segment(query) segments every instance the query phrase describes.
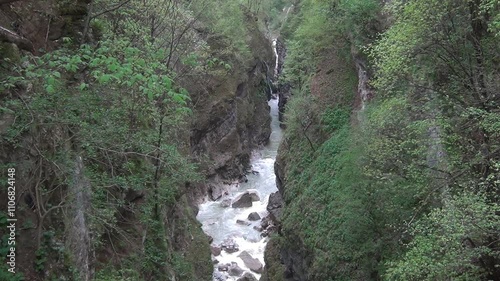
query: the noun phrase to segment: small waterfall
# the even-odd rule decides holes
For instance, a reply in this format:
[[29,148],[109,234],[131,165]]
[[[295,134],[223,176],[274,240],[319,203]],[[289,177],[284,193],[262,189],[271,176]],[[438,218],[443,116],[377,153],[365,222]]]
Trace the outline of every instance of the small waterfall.
[[277,51],[277,39],[275,38],[274,40],[273,38],[272,45],[275,57],[275,63],[274,74],[274,78],[277,79],[278,77],[279,58]]

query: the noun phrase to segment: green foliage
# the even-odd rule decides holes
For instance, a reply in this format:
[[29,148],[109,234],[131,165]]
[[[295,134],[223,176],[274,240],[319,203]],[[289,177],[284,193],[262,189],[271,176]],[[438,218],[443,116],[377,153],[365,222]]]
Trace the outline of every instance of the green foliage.
[[348,123],[350,116],[350,112],[347,107],[343,108],[344,107],[338,107],[333,109],[329,108],[322,114],[322,119],[321,121],[324,126],[324,130],[331,135],[332,134],[341,129],[344,125]]
[[498,230],[500,226],[500,218],[498,217],[499,207],[496,203],[491,203],[484,195],[465,192],[452,197],[444,203],[443,207],[435,209],[427,216],[418,222],[412,229],[412,234],[416,237],[408,244],[408,250],[401,260],[391,263],[390,268],[385,276],[387,280],[443,280],[447,279],[458,280],[482,280],[488,277],[481,264],[491,257],[497,257],[500,253],[497,249],[491,249],[487,246],[494,238],[498,239]]
[[[92,207],[88,212],[90,227],[96,238],[93,242],[96,248],[106,245],[100,239],[102,234],[119,230],[116,212],[127,203],[118,193],[134,190],[151,196],[146,204],[132,207],[151,218],[155,206],[161,203],[161,210],[175,203],[186,181],[195,181],[198,177],[195,168],[185,156],[180,153],[181,146],[175,137],[181,134],[185,119],[191,112],[187,105],[190,99],[187,91],[175,85],[169,70],[160,62],[166,54],[154,49],[152,45],[135,48],[124,38],[102,40],[98,48],[84,45],[77,49],[64,48],[27,62],[19,71],[14,82],[4,84],[14,92],[19,84],[32,88],[29,100],[12,100],[6,104],[6,110],[15,113],[16,122],[2,137],[4,145],[23,146],[21,139],[28,133],[37,139],[38,143],[53,143],[62,149],[54,151],[49,147],[40,148],[43,158],[47,160],[46,165],[56,170],[63,184],[70,183],[65,179],[72,178],[72,155],[78,155],[84,158],[86,175],[91,182],[92,190]],[[36,253],[35,269],[41,271],[46,270],[49,252],[46,246],[42,246]],[[150,265],[153,275],[159,276],[163,273],[152,270],[165,267],[165,262]],[[147,251],[147,259],[152,260],[157,254]],[[38,133],[39,128],[48,133],[42,135]],[[75,77],[79,77],[81,82],[73,83]],[[85,72],[83,80],[80,76],[84,68]],[[152,245],[150,249],[159,249]],[[14,80],[11,76],[6,81]],[[158,166],[159,173],[155,172]]]
[[[289,50],[283,79],[292,86],[293,97],[287,105],[287,129],[283,155],[285,163],[285,209],[283,221],[283,247],[303,254],[308,277],[317,280],[373,280],[384,277],[388,280],[489,280],[498,278],[498,162],[500,119],[498,113],[498,54],[497,26],[498,4],[490,1],[437,1],[431,0],[393,1],[384,8],[391,26],[371,45],[380,26],[378,22],[380,7],[376,1],[348,1],[301,1],[295,17],[286,28]],[[352,121],[351,112],[338,98],[329,100],[309,95],[310,76],[321,75],[321,61],[332,58],[330,53],[321,51],[329,48],[342,49],[341,40],[359,48],[370,46],[370,59],[374,61],[376,97],[360,110],[357,120]],[[341,97],[343,91],[332,91],[335,96]],[[332,71],[336,82],[340,75]],[[353,55],[359,60],[359,52]]]
[[202,1],[193,7],[195,11],[203,22],[208,23],[212,31],[227,38],[225,41],[228,45],[226,48],[227,55],[237,55],[239,59],[244,61],[250,58],[250,51],[246,42],[246,38],[248,34],[247,30],[245,26],[247,16],[240,5],[237,1],[231,1],[218,0],[214,1]]

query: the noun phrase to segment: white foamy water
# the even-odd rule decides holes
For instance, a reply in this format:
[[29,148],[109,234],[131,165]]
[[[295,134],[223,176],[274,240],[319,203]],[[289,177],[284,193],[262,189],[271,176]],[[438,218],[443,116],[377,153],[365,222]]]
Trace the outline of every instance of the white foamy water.
[[[241,269],[251,272],[258,280],[261,275],[250,271],[238,256],[243,251],[247,251],[253,258],[257,258],[264,265],[264,250],[269,238],[261,238],[261,233],[254,229],[254,226],[259,226],[262,220],[254,221],[248,221],[248,215],[253,212],[258,212],[261,218],[267,216],[267,212],[266,208],[270,194],[277,191],[274,170],[274,164],[282,134],[278,119],[278,99],[271,99],[269,102],[272,121],[271,126],[272,131],[268,145],[255,152],[251,160],[252,170],[254,172],[247,175],[248,182],[229,187],[229,194],[217,201],[211,201],[204,203],[199,206],[199,211],[197,218],[201,223],[204,231],[214,239],[212,245],[218,246],[225,240],[229,238],[233,239],[238,245],[239,251],[234,253],[228,253],[224,251],[218,256],[212,259],[218,259],[219,263],[214,265],[214,276],[218,269],[218,265],[236,262]],[[254,189],[258,191],[261,200],[253,203],[252,207],[244,208],[221,207],[222,200],[229,198],[233,199],[239,194],[249,189]],[[224,272],[219,272],[228,278],[224,280],[237,280],[239,277],[230,276]],[[250,224],[248,225],[237,224],[236,220],[242,220]],[[213,281],[219,280],[214,277]]]

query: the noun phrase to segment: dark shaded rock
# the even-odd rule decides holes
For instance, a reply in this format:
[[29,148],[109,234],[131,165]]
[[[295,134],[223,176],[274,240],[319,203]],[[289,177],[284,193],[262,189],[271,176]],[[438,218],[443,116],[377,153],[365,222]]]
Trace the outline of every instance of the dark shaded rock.
[[264,229],[265,229],[271,225],[272,221],[269,217],[268,215],[267,217],[263,218],[261,222],[261,228]]
[[261,219],[260,215],[256,212],[253,212],[248,215],[248,220],[252,221],[256,221]]
[[217,256],[220,255],[221,251],[222,251],[221,247],[213,246],[211,246],[211,252],[213,256]]
[[229,239],[224,240],[220,247],[221,247],[221,249],[229,253],[233,253],[239,251],[239,246],[233,239],[227,238]]
[[278,224],[280,221],[282,213],[283,200],[280,193],[279,192],[275,192],[270,195],[268,204],[266,208],[268,210],[270,218],[274,223]]
[[246,192],[239,195],[234,199],[232,204],[231,207],[236,208],[240,208],[251,207],[252,205],[252,196],[248,193]]
[[243,272],[243,271],[238,265],[236,262],[232,262],[230,266],[228,271],[230,276],[241,276]]
[[263,272],[263,266],[261,262],[257,259],[252,257],[248,252],[244,251],[237,256],[240,258],[241,258],[245,265],[246,266],[251,270],[259,274]]
[[271,224],[271,225],[268,226],[261,234],[262,237],[266,237],[273,233],[277,230],[276,226]]
[[258,281],[256,277],[252,274],[249,272],[245,272],[241,278],[237,279],[237,281]]
[[264,229],[260,226],[254,226],[253,229],[260,232]]
[[217,266],[218,270],[219,271],[225,272],[228,271],[229,267],[229,264],[221,264]]

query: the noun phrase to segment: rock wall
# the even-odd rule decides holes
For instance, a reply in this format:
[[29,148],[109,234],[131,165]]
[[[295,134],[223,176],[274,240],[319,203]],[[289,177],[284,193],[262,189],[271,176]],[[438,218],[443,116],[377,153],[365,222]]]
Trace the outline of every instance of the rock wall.
[[70,37],[76,40],[81,40],[84,32],[84,24],[87,19],[90,0],[64,1],[60,0],[44,1],[27,0],[23,1],[13,1],[9,3],[0,4],[0,41],[16,43],[19,48],[38,54],[40,50],[53,50],[62,44],[62,37]]
[[271,43],[258,29],[255,19],[247,13],[248,45],[250,53],[250,60],[242,60],[234,56],[221,55],[224,49],[230,48],[223,38],[215,37],[207,39],[214,56],[218,57],[231,65],[231,70],[208,74],[196,84],[185,85],[192,93],[195,115],[193,121],[190,141],[192,154],[201,164],[207,180],[197,191],[201,194],[193,196],[199,198],[208,195],[211,199],[215,200],[221,197],[224,191],[220,184],[243,179],[249,167],[249,162],[252,150],[260,145],[266,144],[271,133],[268,101],[269,81],[274,65]]
[[[281,127],[285,127],[283,122],[285,121],[284,117],[285,107],[288,100],[291,96],[291,88],[289,83],[283,82],[285,83],[279,82],[277,86],[277,92],[279,99],[278,105],[279,109],[279,121],[283,123],[280,124]],[[282,74],[285,62],[287,52],[285,44],[281,38],[276,38],[276,51],[278,55],[278,59],[277,74],[276,80],[278,80],[278,77]]]
[[[265,272],[261,281],[277,281],[281,280],[292,281],[301,281],[312,280],[309,271],[314,255],[313,250],[305,247],[300,235],[301,230],[284,232],[281,227],[284,220],[288,214],[286,203],[296,199],[287,197],[287,189],[291,185],[287,181],[287,175],[290,171],[290,159],[297,156],[291,153],[299,153],[299,149],[293,149],[299,137],[287,132],[284,139],[279,148],[275,164],[276,183],[278,188],[278,193],[269,202],[267,207],[272,215],[273,222],[277,227],[278,236],[273,237],[266,247],[265,258]],[[359,101],[368,101],[372,94],[371,90],[367,84],[369,75],[363,65],[362,59],[353,54],[352,58],[345,58],[340,51],[341,46],[335,46],[328,50],[324,50],[320,55],[322,59],[318,60],[316,71],[310,80],[311,101],[314,105],[311,114],[318,117],[326,108],[334,106],[346,106],[354,109],[353,116],[357,113],[362,105]],[[315,124],[310,129],[312,141],[318,146],[330,136],[321,130],[321,124]],[[294,97],[282,95],[287,99]],[[289,93],[289,86],[285,89]]]

